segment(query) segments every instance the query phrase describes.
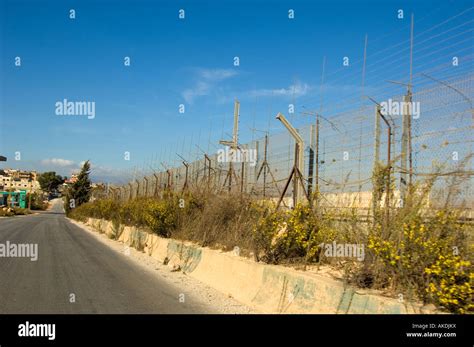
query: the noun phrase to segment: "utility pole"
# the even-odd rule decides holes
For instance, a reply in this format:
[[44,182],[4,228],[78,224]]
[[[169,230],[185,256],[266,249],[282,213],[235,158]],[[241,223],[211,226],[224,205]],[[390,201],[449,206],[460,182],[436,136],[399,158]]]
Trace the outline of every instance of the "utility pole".
[[149,196],[148,195],[148,179],[145,175],[144,179],[145,183],[145,197]]
[[158,177],[156,173],[153,173],[153,175],[155,178],[155,185],[154,196],[156,197],[158,194]]
[[[267,170],[268,164],[267,160],[268,146],[268,134],[265,135],[264,152],[264,160],[262,164],[263,172],[263,195],[265,198],[266,192],[266,186]],[[257,179],[258,181],[258,178],[260,175],[261,170],[258,174]],[[271,170],[269,170],[270,172],[271,174]]]
[[[380,159],[380,139],[381,135],[380,128],[380,119],[381,109],[380,105],[377,104],[375,108],[375,118],[374,141],[374,151],[373,172],[374,174]],[[373,189],[372,203],[373,213],[375,217],[375,213],[380,196],[375,196],[376,191]]]
[[[411,104],[412,101],[412,88],[413,66],[413,60],[414,26],[414,15],[412,12],[411,17],[410,50],[410,70],[409,87],[408,93]],[[412,148],[412,135],[411,114],[409,120],[408,137],[409,169],[409,182],[408,184],[410,191],[412,186],[413,171]]]
[[[391,169],[392,171],[391,162],[391,152],[392,130],[392,126],[385,116],[381,111],[381,105],[372,98],[368,97],[370,100],[376,104],[375,115],[376,113],[376,118],[380,117],[386,125],[387,129],[387,164],[386,171],[385,194],[386,194],[385,199],[385,221],[386,225],[388,225],[390,213],[389,209],[390,207],[391,182]],[[378,161],[378,148],[376,148],[376,152],[375,156]],[[375,209],[375,202],[374,202],[373,205]],[[376,197],[373,197],[373,201]]]
[[319,143],[320,123],[319,114],[317,114],[316,117],[316,126],[315,133],[316,137],[315,146],[315,187],[316,205],[318,206],[320,190],[319,177]]
[[278,202],[276,208],[278,209],[282,201],[290,183],[293,179],[293,207],[294,209],[299,201],[299,195],[300,185],[307,198],[309,202],[310,199],[306,191],[303,180],[303,176],[301,170],[304,164],[304,142],[301,136],[291,124],[286,119],[283,114],[279,113],[277,114],[276,119],[280,120],[287,129],[295,141],[295,149],[294,164],[286,184]]
[[400,187],[401,201],[405,202],[406,196],[407,186],[409,185],[407,179],[407,166],[409,146],[410,130],[410,120],[411,116],[407,106],[411,101],[411,95],[409,90],[407,94],[403,98],[403,104],[402,127],[401,150],[401,160]]
[[[314,144],[310,142],[310,155],[309,164],[310,166],[308,171],[309,173],[308,181],[309,179],[308,189],[308,193],[310,197],[315,196],[316,205],[318,201],[319,189],[319,144],[320,122],[320,114],[317,112],[301,112],[304,114],[310,115],[314,115],[316,119],[315,126],[311,126],[310,131],[310,140],[313,141],[313,128],[315,136]],[[315,187],[314,194],[311,194],[312,190],[313,180],[313,172],[315,177],[314,182]],[[313,151],[313,146],[315,147]]]
[[170,170],[165,163],[161,162],[162,167],[164,168],[167,175],[167,179],[166,190],[170,190],[171,184],[171,172]]
[[364,108],[363,107],[364,94],[365,80],[366,68],[367,52],[368,36],[366,33],[365,38],[364,47],[363,60],[363,64],[361,80],[360,114],[361,119],[360,124],[359,144],[358,175],[359,186],[358,193],[358,204],[360,204],[362,200],[361,193],[362,188],[363,184],[361,182],[361,178],[362,154],[363,122],[364,117],[363,112]]
[[207,170],[207,186],[208,190],[210,190],[211,174],[211,160],[207,154],[204,154],[204,155],[206,166],[205,166]]
[[391,191],[390,193],[391,179],[391,144],[392,132],[392,128],[390,124],[386,118],[382,113],[379,113],[380,116],[384,121],[387,127],[387,170],[386,187],[385,189],[386,193],[385,200],[386,222],[387,226],[388,225],[389,218],[390,214],[389,208],[390,210],[390,197]]
[[182,159],[182,163],[185,167],[185,181],[183,185],[182,191],[185,191],[188,187],[188,174],[189,164],[183,157],[178,154],[177,155]]
[[[233,155],[236,155],[237,150],[239,150],[238,145],[238,128],[239,118],[240,102],[236,99],[234,103],[234,113],[233,132],[232,141],[222,140],[218,142],[221,144],[227,146],[229,146],[232,150]],[[229,162],[229,169],[228,173],[224,182],[224,187],[228,181],[228,191],[231,192],[232,182],[232,176],[236,176],[233,167],[233,162],[232,158]]]
[[[401,144],[400,167],[400,196],[401,202],[403,205],[406,199],[407,189],[410,189],[412,181],[412,167],[411,128],[411,124],[412,92],[411,83],[408,84],[396,81],[388,81],[388,82],[407,86],[407,94],[403,96],[402,111],[402,127]],[[409,178],[407,181],[407,172],[409,174]]]
[[183,191],[187,189],[188,187],[188,176],[189,164],[185,161],[182,162],[185,167],[185,181],[183,185]]
[[167,189],[170,190],[171,190],[172,184],[172,173],[170,169],[169,169],[166,171],[167,175]]
[[[314,173],[315,171],[315,180],[314,184],[315,184],[314,194],[316,207],[318,207],[319,203],[320,186],[319,183],[319,154],[320,120],[320,115],[322,115],[323,109],[323,96],[325,72],[326,62],[326,56],[324,56],[323,59],[320,87],[320,103],[319,112],[312,113],[316,116],[315,133],[315,149],[314,147],[315,161],[311,164],[315,166]],[[313,195],[309,194],[310,198]]]
[[[413,172],[412,147],[412,127],[411,122],[412,114],[412,86],[413,64],[413,43],[414,21],[414,16],[412,12],[411,16],[410,39],[409,77],[409,81],[408,84],[395,81],[388,81],[392,83],[404,85],[407,87],[407,93],[403,97],[402,127],[401,150],[401,161],[400,166],[401,170],[400,175],[400,195],[401,203],[404,204],[406,199],[407,191],[410,192],[412,184]],[[407,172],[408,174],[408,181],[407,178]]]
[[244,187],[245,181],[244,183],[245,171],[245,163],[246,162],[242,161],[241,166],[241,190],[240,192],[242,196],[244,192]]

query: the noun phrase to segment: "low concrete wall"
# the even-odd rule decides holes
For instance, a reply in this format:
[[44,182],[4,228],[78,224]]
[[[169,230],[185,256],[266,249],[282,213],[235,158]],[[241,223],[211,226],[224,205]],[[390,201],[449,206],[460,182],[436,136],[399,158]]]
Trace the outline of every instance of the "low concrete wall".
[[421,304],[406,302],[402,303],[396,299],[383,296],[373,291],[366,291],[350,286],[345,286],[343,282],[317,274],[299,271],[284,267],[259,263],[230,253],[200,247],[188,242],[183,242],[171,239],[167,239],[127,226],[114,227],[111,222],[89,218],[87,224],[100,232],[106,233],[109,237],[118,236],[118,241],[139,248],[152,257],[173,267],[179,266],[182,271],[199,280],[247,305],[251,306],[264,313],[341,313],[368,314],[385,313],[392,314],[421,313],[425,312]]

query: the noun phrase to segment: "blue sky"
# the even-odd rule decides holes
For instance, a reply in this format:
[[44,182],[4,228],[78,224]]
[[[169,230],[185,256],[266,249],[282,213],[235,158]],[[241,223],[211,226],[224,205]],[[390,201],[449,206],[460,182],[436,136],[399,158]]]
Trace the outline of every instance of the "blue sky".
[[[399,61],[386,67],[370,66],[372,54],[375,62],[383,57],[378,51],[409,39],[410,12],[415,13],[415,35],[471,7],[471,1],[166,1],[18,1],[0,0],[0,152],[10,160],[0,166],[55,171],[67,176],[88,158],[94,164],[96,179],[116,179],[124,170],[161,160],[168,162],[175,160],[174,152],[181,152],[191,160],[196,153],[195,142],[207,151],[210,142],[217,145],[218,140],[230,133],[234,97],[241,101],[241,141],[245,142],[262,133],[252,133],[251,127],[274,132],[282,127],[273,119],[278,110],[284,113],[291,101],[295,103],[298,113],[292,117],[296,125],[308,123],[301,110],[319,108],[322,61],[325,55],[327,79],[324,99],[327,104],[337,105],[342,99],[353,100],[353,108],[357,108],[360,91],[364,37],[368,35],[367,64],[365,93],[377,93],[376,86],[388,78],[377,73],[377,69],[387,70],[388,77],[406,80],[408,75],[408,51],[396,51],[408,46],[394,47],[389,53],[398,55]],[[59,116],[55,114],[55,103],[66,98],[71,101],[93,101],[96,105],[95,119],[80,116]],[[472,11],[450,22],[454,26],[473,18]],[[350,67],[341,67],[344,55],[350,58]],[[178,19],[178,9],[185,9],[185,20]],[[461,28],[458,33],[472,39],[472,34]],[[69,19],[69,9],[76,9],[76,19]],[[295,19],[288,19],[288,9],[295,9]],[[404,9],[404,19],[397,19],[397,9]],[[132,153],[130,162],[123,159],[124,151]],[[15,151],[21,152],[21,161],[13,161]],[[124,66],[124,56],[130,56],[131,66]],[[185,104],[185,114],[178,113],[179,104]],[[21,67],[14,65],[16,56],[21,57]],[[240,58],[240,66],[233,65],[235,55]],[[416,62],[425,69],[430,62]],[[215,147],[209,146],[209,152],[215,152]],[[460,55],[466,53],[459,45]]]

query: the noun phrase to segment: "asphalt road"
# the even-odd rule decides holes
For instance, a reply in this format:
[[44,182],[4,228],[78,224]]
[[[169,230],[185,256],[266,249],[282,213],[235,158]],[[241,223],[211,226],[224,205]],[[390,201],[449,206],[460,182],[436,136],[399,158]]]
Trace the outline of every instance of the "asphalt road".
[[[135,264],[123,254],[113,250],[65,218],[62,207],[58,200],[51,210],[34,215],[0,218],[0,244],[38,244],[38,260],[32,262],[30,258],[8,257],[0,257],[0,313],[213,313],[212,308],[200,302],[187,298],[184,304],[179,302],[180,289],[156,275],[151,274]],[[70,302],[72,293],[75,297],[75,303]]]

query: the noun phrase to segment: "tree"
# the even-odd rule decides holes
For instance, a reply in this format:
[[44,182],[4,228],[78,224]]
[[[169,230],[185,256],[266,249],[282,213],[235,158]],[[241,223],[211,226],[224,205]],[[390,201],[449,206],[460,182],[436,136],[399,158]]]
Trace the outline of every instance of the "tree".
[[30,210],[45,210],[48,206],[48,204],[43,201],[43,199],[42,195],[36,192],[29,192],[27,195],[26,199],[28,202],[28,206]]
[[50,172],[45,172],[39,175],[38,177],[38,181],[42,190],[49,193],[50,192],[57,189],[59,185],[63,183],[65,181],[64,180],[61,176],[56,174],[56,172],[52,171]]
[[83,165],[81,171],[77,177],[77,181],[68,189],[66,196],[66,202],[65,206],[66,212],[70,212],[71,208],[77,207],[89,201],[91,192],[91,182],[89,177],[90,171],[90,164],[87,160]]

